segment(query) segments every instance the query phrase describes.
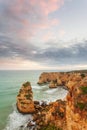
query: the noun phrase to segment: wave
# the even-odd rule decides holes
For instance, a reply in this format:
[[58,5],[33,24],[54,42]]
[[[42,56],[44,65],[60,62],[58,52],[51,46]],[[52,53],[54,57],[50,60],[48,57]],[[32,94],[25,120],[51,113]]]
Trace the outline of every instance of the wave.
[[42,89],[41,86],[35,85],[37,86],[32,86],[33,89]]
[[46,86],[48,85],[42,85],[44,86],[35,85],[37,86],[32,86],[33,89],[40,89],[40,90],[48,87]]
[[28,122],[32,120],[32,116],[30,114],[24,115],[23,115],[16,110],[16,109],[15,107],[13,111],[9,116],[7,122],[6,128],[3,130],[20,130],[21,127],[21,130],[25,130],[26,127]]
[[[40,101],[40,104],[42,104],[44,100],[47,104],[50,102],[54,101],[58,99],[62,99],[66,97],[65,96],[67,93],[67,91],[62,88],[49,89],[46,85],[42,86],[41,86],[35,85],[37,86],[32,86],[35,93],[34,98]],[[29,128],[27,129],[26,127],[28,122],[31,121],[32,121],[32,115],[29,114],[23,115],[17,111],[16,106],[17,105],[13,105],[13,111],[9,116],[7,122],[6,128],[3,130],[30,130]],[[36,90],[37,88],[37,92]],[[40,92],[39,90],[40,88]]]
[[46,91],[46,93],[51,94],[56,93],[54,92],[58,91],[58,88],[53,88],[55,89],[50,89]]

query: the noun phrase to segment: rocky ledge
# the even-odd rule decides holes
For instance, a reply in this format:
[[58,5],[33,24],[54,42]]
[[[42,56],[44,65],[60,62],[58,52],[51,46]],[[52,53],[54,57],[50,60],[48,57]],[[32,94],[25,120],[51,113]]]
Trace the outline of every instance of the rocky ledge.
[[[46,104],[46,102],[39,103],[38,101],[33,101],[33,95],[31,87],[29,82],[23,84],[22,88],[20,89],[19,94],[17,97],[17,107],[19,111],[20,112],[24,114],[25,113],[32,113],[34,125],[30,122],[27,125],[29,128],[33,126],[34,126],[33,129],[36,130],[87,130],[87,76],[86,74],[76,73],[67,73],[69,74],[63,73],[55,73],[58,75],[62,75],[60,80],[63,84],[60,85],[64,85],[66,84],[69,89],[66,97],[65,100],[57,100],[57,101]],[[49,76],[46,78],[42,81],[40,77],[40,83],[47,82],[53,80],[56,76],[53,76],[53,74],[50,80],[50,77],[48,81],[48,78]],[[28,99],[27,96],[24,95],[28,95]],[[22,101],[23,103],[23,104],[21,103]],[[48,76],[48,73],[47,74]],[[47,81],[46,80],[47,78]],[[62,82],[63,81],[65,82]]]

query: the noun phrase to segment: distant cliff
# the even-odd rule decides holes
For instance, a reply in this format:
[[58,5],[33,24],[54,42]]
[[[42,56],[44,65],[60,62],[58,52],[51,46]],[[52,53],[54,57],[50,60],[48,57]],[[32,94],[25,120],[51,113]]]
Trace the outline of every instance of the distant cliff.
[[40,75],[39,79],[38,84],[41,85],[48,83],[50,88],[55,88],[60,86],[64,86],[68,89],[72,87],[72,86],[76,83],[72,81],[79,81],[83,79],[84,78],[86,78],[87,74],[87,73],[81,73],[83,72],[79,73],[81,72],[76,73],[76,71],[72,71],[74,72],[50,72],[46,73],[48,72],[44,72]]

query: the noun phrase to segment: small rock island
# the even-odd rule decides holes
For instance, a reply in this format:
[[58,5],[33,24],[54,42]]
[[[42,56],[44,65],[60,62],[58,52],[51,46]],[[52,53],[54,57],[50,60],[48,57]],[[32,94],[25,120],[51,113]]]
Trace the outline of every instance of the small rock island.
[[25,114],[30,113],[36,112],[35,111],[35,110],[33,98],[33,94],[32,89],[30,83],[31,82],[28,82],[24,83],[19,91],[19,94],[17,96],[17,107],[19,111],[20,112]]
[[65,99],[63,100],[57,100],[54,102],[50,102],[48,105],[47,103],[43,101],[42,104],[38,101],[33,101],[33,94],[31,86],[29,82],[24,83],[19,91],[19,93],[17,96],[17,105],[18,111],[22,113],[23,114],[28,114],[26,113],[32,114],[33,118],[33,122],[36,124],[28,123],[27,126],[28,127],[34,126],[33,130],[87,130],[87,73],[77,72],[51,72],[49,73],[43,73],[41,74],[39,79],[38,84],[42,85],[43,84],[49,83],[49,88],[52,88],[64,86],[68,89],[68,93]]

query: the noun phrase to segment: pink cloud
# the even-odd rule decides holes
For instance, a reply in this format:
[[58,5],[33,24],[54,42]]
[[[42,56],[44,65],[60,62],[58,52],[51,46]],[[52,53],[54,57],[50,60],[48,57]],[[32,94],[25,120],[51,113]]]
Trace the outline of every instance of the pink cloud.
[[59,32],[60,37],[63,37],[66,33],[67,32],[63,29],[62,28]]
[[46,33],[43,37],[43,40],[47,41],[52,38],[53,34],[52,32],[50,32]]
[[31,36],[35,35],[35,31],[37,34],[37,31],[42,29],[47,29],[53,26],[55,26],[59,24],[59,20],[57,19],[49,19],[48,17],[50,13],[51,15],[51,13],[56,11],[57,10],[64,4],[64,0],[13,0],[12,4],[11,2],[11,7],[9,7],[9,11],[11,14],[11,16],[15,18],[15,20],[19,19],[19,24],[21,24],[21,26],[18,31],[15,32],[19,32],[18,35],[20,35],[22,37],[28,37],[28,33],[30,37]]
[[[63,4],[63,0],[46,0],[48,1],[42,0],[43,1],[40,0],[39,3],[39,7],[40,5],[42,12],[45,14],[43,15],[47,15],[55,11],[60,8],[60,6]],[[37,0],[37,1],[38,1],[39,0]]]
[[51,13],[57,10],[64,4],[64,0],[15,0],[13,3],[11,8],[10,9],[14,15],[18,15],[22,13],[22,14],[25,13],[29,13],[30,14],[35,13],[35,15],[43,15],[43,17],[46,17]]

